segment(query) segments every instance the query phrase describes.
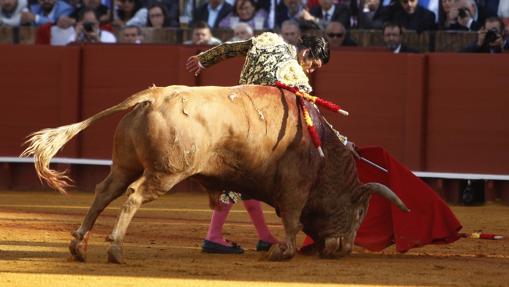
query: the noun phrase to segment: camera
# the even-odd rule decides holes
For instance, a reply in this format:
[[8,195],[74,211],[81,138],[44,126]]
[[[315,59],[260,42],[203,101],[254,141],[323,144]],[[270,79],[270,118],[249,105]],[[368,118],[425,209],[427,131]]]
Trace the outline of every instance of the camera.
[[94,23],[90,22],[84,22],[83,25],[84,30],[89,33],[94,31]]
[[487,31],[485,36],[484,43],[487,44],[495,42],[498,39],[499,35],[498,30],[495,28],[493,28]]
[[458,15],[460,18],[464,18],[468,16],[467,9],[468,8],[462,8],[458,9]]

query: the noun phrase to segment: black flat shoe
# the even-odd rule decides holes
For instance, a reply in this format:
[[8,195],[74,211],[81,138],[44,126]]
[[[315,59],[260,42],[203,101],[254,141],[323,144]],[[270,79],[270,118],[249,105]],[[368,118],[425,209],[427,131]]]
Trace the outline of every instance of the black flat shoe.
[[202,246],[202,252],[208,253],[225,254],[240,254],[244,253],[244,251],[240,246],[233,242],[231,242],[232,246],[227,246],[213,242],[208,240],[204,240]]

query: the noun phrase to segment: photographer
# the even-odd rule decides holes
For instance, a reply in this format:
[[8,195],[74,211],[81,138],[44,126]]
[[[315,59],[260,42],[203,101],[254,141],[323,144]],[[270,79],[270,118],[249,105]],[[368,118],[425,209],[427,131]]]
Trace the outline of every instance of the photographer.
[[484,27],[478,31],[478,37],[476,41],[470,45],[460,51],[460,52],[475,53],[501,53],[509,49],[509,44],[505,36],[505,26],[503,22],[500,18],[496,17],[491,17],[486,20]]
[[116,39],[114,35],[110,32],[103,30],[99,29],[99,23],[98,19],[94,10],[88,8],[83,11],[81,21],[76,24],[75,28],[75,32],[70,42],[83,43],[115,43]]
[[442,0],[442,10],[444,14],[445,19],[440,21],[441,29],[450,30],[477,31],[479,30],[481,26],[477,20],[478,14],[477,10],[477,6],[474,0],[461,0],[454,2],[452,1]]

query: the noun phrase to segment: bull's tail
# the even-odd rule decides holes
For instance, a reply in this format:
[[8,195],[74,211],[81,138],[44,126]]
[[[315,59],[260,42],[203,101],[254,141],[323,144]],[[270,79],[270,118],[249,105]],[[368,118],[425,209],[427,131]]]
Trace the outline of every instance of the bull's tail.
[[151,89],[147,89],[136,94],[116,105],[102,111],[80,122],[51,129],[44,129],[31,134],[24,144],[29,146],[19,156],[24,157],[33,156],[36,172],[40,180],[45,182],[52,188],[58,190],[61,194],[66,194],[66,189],[71,186],[72,180],[66,175],[66,171],[60,172],[50,169],[49,166],[50,161],[59,150],[71,139],[80,132],[85,129],[96,121],[115,112],[126,110],[142,102],[152,102]]

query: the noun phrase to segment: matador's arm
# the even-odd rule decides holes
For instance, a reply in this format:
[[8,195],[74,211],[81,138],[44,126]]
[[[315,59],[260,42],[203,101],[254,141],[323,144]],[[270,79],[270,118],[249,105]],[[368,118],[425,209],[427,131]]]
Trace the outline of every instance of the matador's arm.
[[217,63],[226,59],[238,56],[245,56],[253,44],[251,39],[245,41],[231,42],[226,42],[199,54],[198,56],[199,62],[204,68],[209,67]]

